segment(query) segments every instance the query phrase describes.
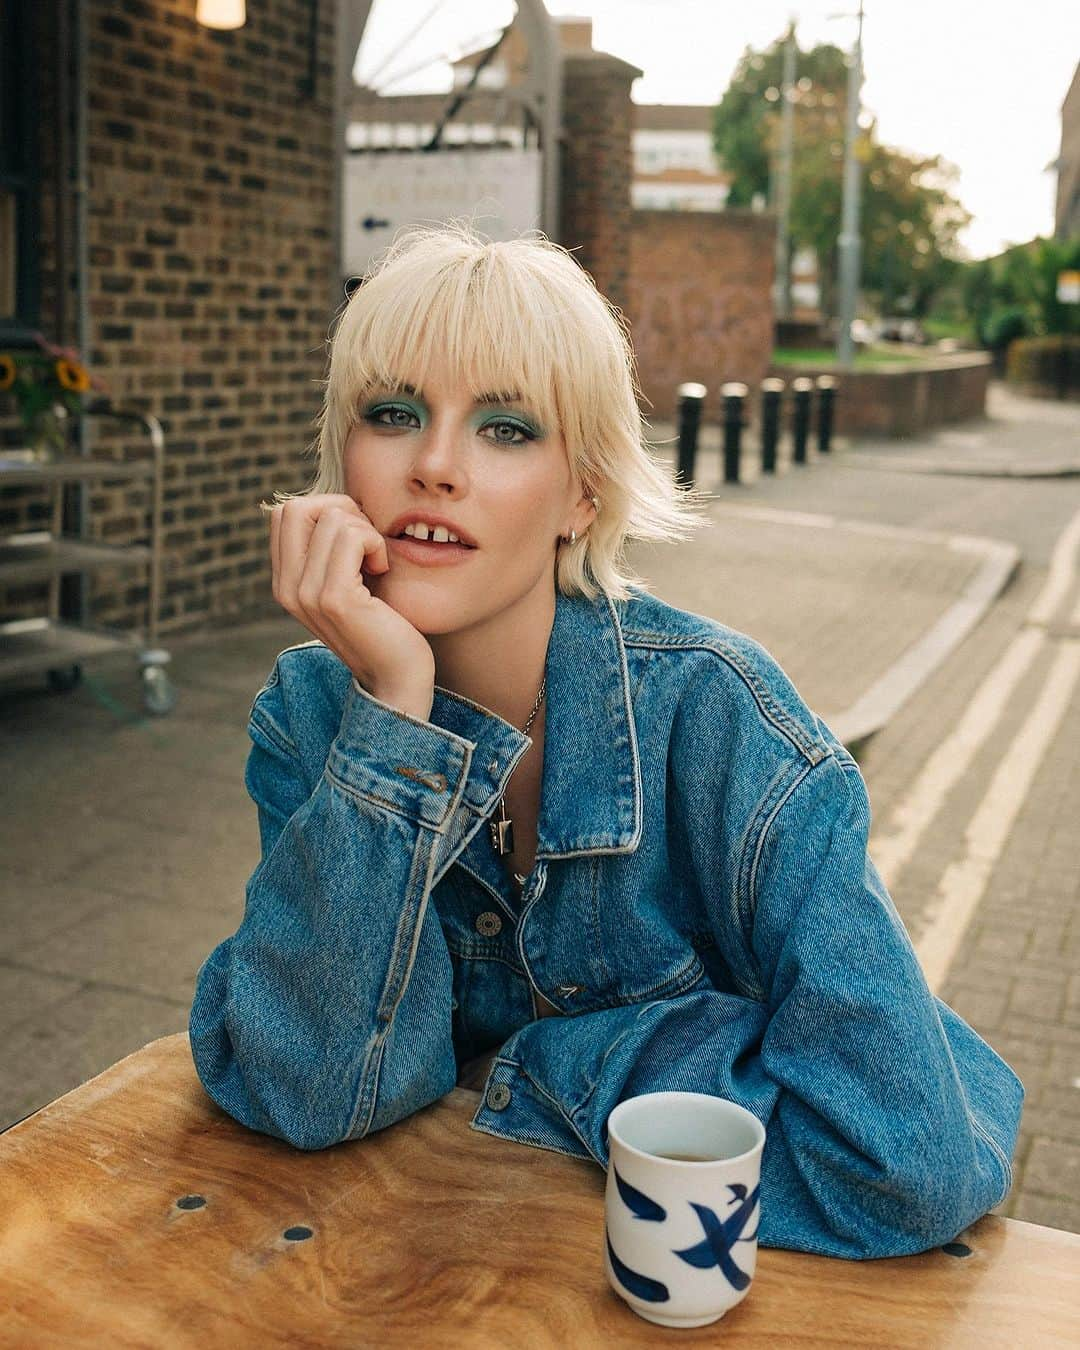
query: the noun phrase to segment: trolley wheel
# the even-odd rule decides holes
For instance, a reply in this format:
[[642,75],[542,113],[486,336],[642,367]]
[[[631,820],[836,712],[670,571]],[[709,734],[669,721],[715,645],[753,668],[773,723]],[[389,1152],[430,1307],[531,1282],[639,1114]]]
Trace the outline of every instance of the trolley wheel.
[[50,691],[57,693],[71,692],[82,680],[82,667],[76,664],[66,667],[48,669],[47,674],[47,681]]
[[143,667],[142,671],[144,704],[148,711],[156,715],[165,715],[173,709],[177,700],[177,689],[161,666],[152,665]]

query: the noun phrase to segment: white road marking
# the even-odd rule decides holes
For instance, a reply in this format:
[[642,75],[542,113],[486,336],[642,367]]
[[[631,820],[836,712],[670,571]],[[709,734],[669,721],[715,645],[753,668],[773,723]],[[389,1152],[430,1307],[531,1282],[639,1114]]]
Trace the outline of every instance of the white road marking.
[[1041,629],[1029,628],[1021,631],[980,685],[959,722],[927,760],[912,786],[896,806],[891,817],[892,833],[871,839],[871,855],[887,887],[894,886],[904,866],[914,854],[923,835],[940,810],[949,792],[963,776],[999,722],[1015,689],[1047,641],[1046,633]]
[[[1010,697],[1048,640],[1046,630],[1076,578],[1080,536],[1080,515],[1078,511],[1055,543],[1046,580],[1019,633],[976,691],[959,723],[928,760],[891,815],[889,834],[871,839],[870,853],[887,887],[892,888],[953,786],[958,782],[1001,721]],[[943,874],[937,895],[923,916],[927,926],[915,944],[932,990],[940,984],[989,879],[991,865],[999,855],[1027,787],[1067,706],[1080,669],[1079,643],[1066,641],[1026,722],[1007,752],[966,834],[967,854]],[[1025,773],[1029,775],[1015,795]],[[1073,619],[1080,617],[1080,602]]]
[[936,896],[924,912],[925,927],[916,939],[916,951],[931,991],[938,992],[978,905],[1045,754],[1069,708],[1070,700],[1080,679],[1080,641],[1067,640],[1062,643],[1041,692],[997,768],[988,789],[965,832],[966,854],[948,867],[940,880]]
[[1079,511],[1059,537],[1052,552],[1047,578],[1043,588],[1027,616],[1029,623],[1044,624],[1051,622],[1066,593],[1075,580],[1077,567],[1077,554],[1080,549],[1080,513]]

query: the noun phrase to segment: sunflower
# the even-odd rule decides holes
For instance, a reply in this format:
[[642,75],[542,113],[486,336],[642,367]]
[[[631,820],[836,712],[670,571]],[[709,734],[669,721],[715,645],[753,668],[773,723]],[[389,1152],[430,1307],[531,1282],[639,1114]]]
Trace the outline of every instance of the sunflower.
[[4,354],[0,356],[0,390],[8,390],[14,385],[17,371],[14,359],[10,355]]
[[80,364],[62,358],[55,363],[55,373],[60,384],[64,389],[79,393],[86,392],[90,387],[91,381],[88,373]]

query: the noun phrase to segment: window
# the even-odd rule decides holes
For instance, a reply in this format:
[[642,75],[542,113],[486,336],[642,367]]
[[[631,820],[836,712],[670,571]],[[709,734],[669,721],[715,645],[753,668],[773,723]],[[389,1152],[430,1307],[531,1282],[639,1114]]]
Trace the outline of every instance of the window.
[[40,170],[36,139],[38,123],[36,65],[31,43],[31,0],[0,0],[0,339],[10,341],[25,337],[40,324],[40,275],[37,241]]

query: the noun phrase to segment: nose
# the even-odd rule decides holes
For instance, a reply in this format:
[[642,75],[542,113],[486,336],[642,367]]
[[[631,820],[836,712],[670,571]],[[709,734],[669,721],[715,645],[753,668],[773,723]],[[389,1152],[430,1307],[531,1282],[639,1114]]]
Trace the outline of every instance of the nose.
[[461,449],[461,429],[449,418],[433,419],[425,434],[417,438],[416,451],[411,465],[413,486],[454,497],[461,496],[467,485],[466,468]]

